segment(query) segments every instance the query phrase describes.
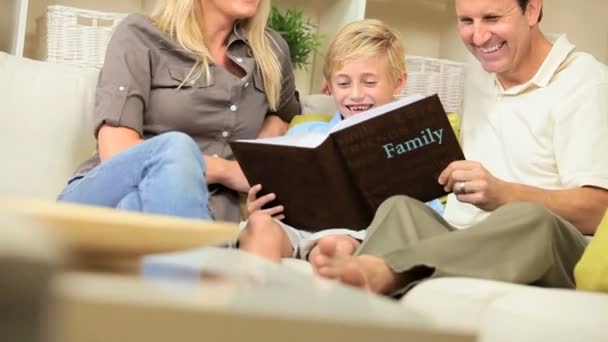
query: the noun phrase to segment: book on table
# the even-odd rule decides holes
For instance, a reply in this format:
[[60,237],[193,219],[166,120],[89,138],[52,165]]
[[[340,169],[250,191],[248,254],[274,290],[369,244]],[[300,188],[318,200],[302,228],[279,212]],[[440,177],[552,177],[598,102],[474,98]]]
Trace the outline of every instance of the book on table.
[[439,174],[453,161],[465,158],[445,112],[437,95],[427,97],[411,96],[397,100],[343,120],[333,127],[328,134],[315,133],[250,140],[238,140],[231,143],[234,154],[250,184],[262,184],[262,190],[259,195],[275,193],[277,199],[266,206],[284,205],[285,223],[297,228],[312,231],[334,228],[365,229],[370,224],[377,209],[384,200],[395,195],[406,195],[425,202],[448,194],[438,182]]

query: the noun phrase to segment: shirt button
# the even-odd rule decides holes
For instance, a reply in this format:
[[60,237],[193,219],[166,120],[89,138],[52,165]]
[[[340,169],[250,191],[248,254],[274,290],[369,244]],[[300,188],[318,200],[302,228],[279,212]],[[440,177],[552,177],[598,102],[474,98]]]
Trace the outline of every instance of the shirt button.
[[227,138],[229,136],[229,132],[225,131],[224,131],[221,133],[222,137]]
[[236,105],[232,105],[231,107],[230,105],[230,110],[234,112],[237,110],[237,106]]
[[244,88],[247,88],[249,86],[249,82],[247,82],[244,84]]
[[194,85],[196,82],[196,80],[191,80],[189,83],[192,85]]
[[242,63],[243,61],[243,59],[242,58],[238,58],[235,60],[239,63]]
[[119,91],[125,91],[126,88],[124,86],[120,86],[119,89]]

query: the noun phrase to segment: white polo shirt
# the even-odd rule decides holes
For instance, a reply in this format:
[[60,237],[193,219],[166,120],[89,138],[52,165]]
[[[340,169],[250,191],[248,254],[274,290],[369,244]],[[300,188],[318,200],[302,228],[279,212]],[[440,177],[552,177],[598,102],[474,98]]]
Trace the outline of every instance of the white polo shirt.
[[[505,90],[493,75],[482,71],[467,74],[468,79],[466,88],[461,136],[464,154],[468,160],[479,161],[496,177],[503,180],[551,190],[566,189],[588,185],[608,189],[608,68],[587,53],[575,52],[575,46],[568,42],[566,36],[561,36],[554,43],[548,56],[534,77],[527,83]],[[469,204],[461,203],[453,194],[449,196],[444,216],[449,223],[460,228],[467,227],[485,218],[489,213]]]

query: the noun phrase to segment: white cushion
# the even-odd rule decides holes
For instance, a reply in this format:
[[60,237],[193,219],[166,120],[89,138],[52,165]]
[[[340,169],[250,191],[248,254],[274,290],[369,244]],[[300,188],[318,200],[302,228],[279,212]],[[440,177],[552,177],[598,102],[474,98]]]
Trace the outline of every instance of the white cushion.
[[308,262],[300,259],[290,258],[283,258],[281,262],[282,266],[287,268],[290,269],[298,271],[305,274],[310,275],[312,276],[314,273],[311,264]]
[[561,289],[549,289],[501,282],[466,278],[439,278],[423,282],[410,291],[401,301],[405,306],[432,319],[437,327],[468,332],[478,332],[480,342],[574,341],[596,342],[608,340],[608,295]]
[[592,342],[603,342],[608,341],[608,295],[566,290],[532,288],[531,291],[509,293],[497,299],[488,307],[487,313],[480,321],[479,342],[535,342],[540,341],[563,342],[579,341]]
[[54,199],[64,186],[66,181],[78,164],[87,158],[95,150],[95,141],[93,136],[91,115],[94,104],[94,97],[98,71],[94,69],[80,68],[35,61],[0,53],[0,93],[2,97],[0,108],[0,133],[2,137],[0,151],[3,161],[0,171],[0,195],[18,195]]
[[514,292],[525,292],[534,289],[533,287],[502,282],[465,278],[438,278],[425,281],[415,287],[402,298],[403,305],[422,313],[432,318],[436,326],[468,332],[479,331],[482,317],[486,314],[489,305],[498,298],[506,294]]

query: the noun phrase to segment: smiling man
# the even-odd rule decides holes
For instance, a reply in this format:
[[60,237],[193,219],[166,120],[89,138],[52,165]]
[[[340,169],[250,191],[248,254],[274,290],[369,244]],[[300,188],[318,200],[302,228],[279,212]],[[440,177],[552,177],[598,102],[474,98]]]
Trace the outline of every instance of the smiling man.
[[319,242],[320,254],[312,262],[318,274],[380,293],[401,294],[423,279],[445,276],[462,276],[554,287],[574,287],[573,269],[588,244],[582,234],[593,234],[608,204],[608,116],[608,72],[606,67],[588,54],[579,52],[563,35],[552,42],[539,29],[543,6],[542,0],[455,0],[460,37],[483,69],[469,77],[461,133],[462,146],[467,160],[452,162],[439,177],[438,182],[451,191],[443,219],[416,201],[404,196],[388,199],[379,209],[356,256],[341,255],[330,240]]
[[530,80],[539,69],[552,48],[552,44],[540,31],[538,25],[542,17],[542,1],[532,0],[505,0],[501,1],[459,1],[456,8],[459,32],[465,45],[481,64],[482,68],[489,73],[494,73],[503,87],[507,89]]
[[569,221],[585,234],[593,234],[608,203],[608,161],[603,152],[607,149],[608,86],[606,67],[588,54],[575,51],[575,47],[563,35],[551,43],[542,33],[538,24],[542,17],[542,0],[456,0],[459,33],[465,45],[484,69],[467,90],[466,104],[462,128],[463,148],[468,161],[454,162],[439,179],[447,187],[467,190],[451,200],[446,211],[446,217],[454,226],[465,227],[481,221],[492,211],[508,203],[526,201],[539,203]]

